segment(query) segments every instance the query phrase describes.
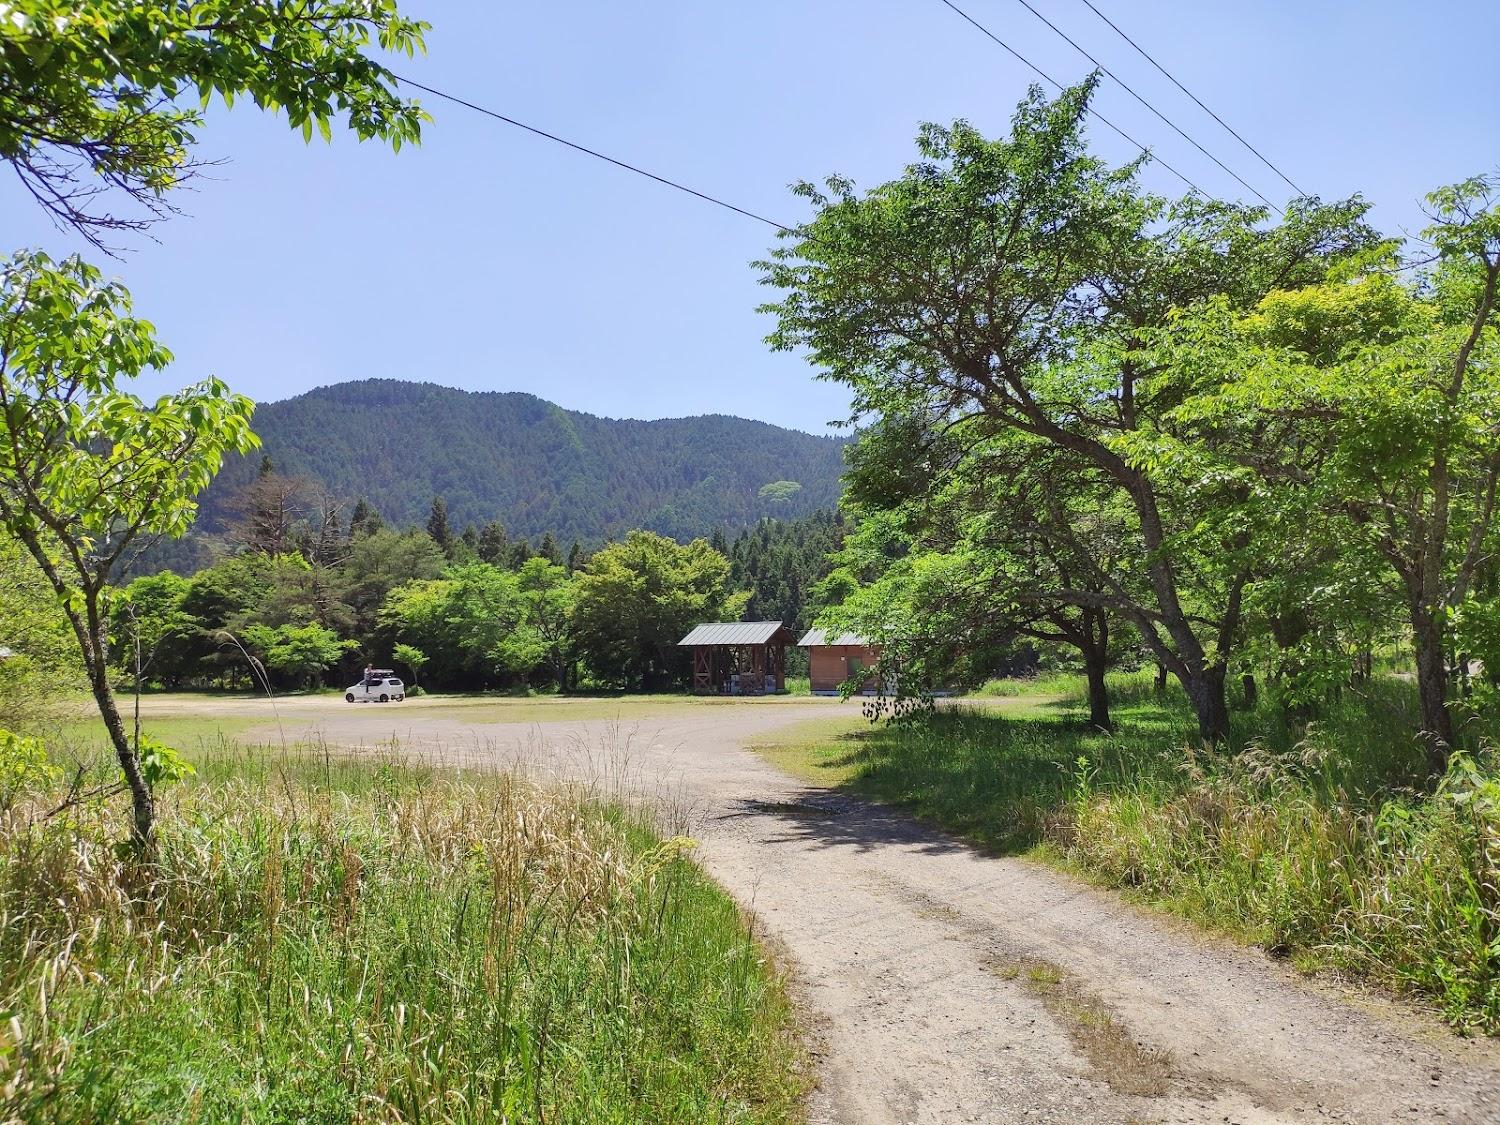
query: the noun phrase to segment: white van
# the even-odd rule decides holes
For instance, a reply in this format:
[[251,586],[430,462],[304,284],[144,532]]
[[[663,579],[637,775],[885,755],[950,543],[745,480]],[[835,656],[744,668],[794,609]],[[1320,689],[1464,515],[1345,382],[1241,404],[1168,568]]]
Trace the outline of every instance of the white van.
[[359,682],[346,690],[345,698],[346,702],[384,702],[404,700],[404,683],[390,669],[375,669]]

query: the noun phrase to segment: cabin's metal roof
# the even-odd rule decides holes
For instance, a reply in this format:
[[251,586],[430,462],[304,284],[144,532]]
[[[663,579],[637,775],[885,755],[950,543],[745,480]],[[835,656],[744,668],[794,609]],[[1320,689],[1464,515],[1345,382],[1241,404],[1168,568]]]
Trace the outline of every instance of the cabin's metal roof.
[[864,647],[871,644],[866,637],[852,632],[834,633],[828,630],[814,628],[808,630],[797,643],[798,647],[815,647],[826,646],[849,647]]
[[765,644],[777,639],[778,632],[784,634],[780,639],[785,643],[791,636],[781,621],[765,621],[761,622],[717,622],[700,624],[679,642],[679,646],[750,645]]

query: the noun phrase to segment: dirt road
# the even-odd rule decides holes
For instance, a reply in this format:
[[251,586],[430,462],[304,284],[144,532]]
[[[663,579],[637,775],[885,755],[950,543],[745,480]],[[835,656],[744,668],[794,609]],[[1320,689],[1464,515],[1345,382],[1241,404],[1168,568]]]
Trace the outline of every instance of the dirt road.
[[281,726],[293,739],[314,732],[341,746],[375,746],[398,737],[406,746],[452,759],[503,762],[640,790],[687,808],[705,867],[757,915],[763,934],[786,953],[818,1044],[819,1080],[810,1115],[818,1123],[1071,1122],[1500,1121],[1500,1054],[1488,1043],[1467,1042],[1393,1004],[1307,983],[1257,952],[1223,944],[1026,860],[988,858],[897,813],[793,781],[741,747],[789,723],[836,714],[844,704],[767,702],[675,707],[656,715],[506,723],[502,711],[364,706],[309,701],[283,711]]

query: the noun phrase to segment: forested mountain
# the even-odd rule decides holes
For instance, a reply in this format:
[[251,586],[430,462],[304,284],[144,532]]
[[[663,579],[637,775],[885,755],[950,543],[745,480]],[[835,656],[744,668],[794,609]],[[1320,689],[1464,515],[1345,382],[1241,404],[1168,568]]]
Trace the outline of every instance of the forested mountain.
[[844,441],[721,415],[651,421],[616,420],[570,411],[525,393],[465,392],[431,384],[379,379],[338,384],[257,408],[253,425],[264,441],[262,453],[230,461],[203,499],[200,530],[217,531],[231,515],[233,498],[253,480],[263,453],[283,472],[313,478],[342,500],[368,499],[393,524],[422,523],[435,496],[444,497],[455,529],[499,519],[511,533],[530,537],[550,531],[562,539],[597,543],[638,527],[680,539],[753,525],[761,517],[793,518],[837,505]]

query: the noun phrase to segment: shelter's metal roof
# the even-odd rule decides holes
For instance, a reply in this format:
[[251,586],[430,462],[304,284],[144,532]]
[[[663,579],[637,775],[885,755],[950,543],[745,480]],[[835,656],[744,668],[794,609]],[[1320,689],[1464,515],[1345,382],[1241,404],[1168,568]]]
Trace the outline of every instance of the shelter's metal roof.
[[791,635],[780,621],[758,622],[717,622],[700,624],[679,642],[679,646],[758,645],[780,640],[785,643],[790,641]]
[[798,647],[836,646],[843,647],[866,647],[871,643],[866,637],[852,632],[834,633],[830,630],[814,628],[808,630],[797,643]]

